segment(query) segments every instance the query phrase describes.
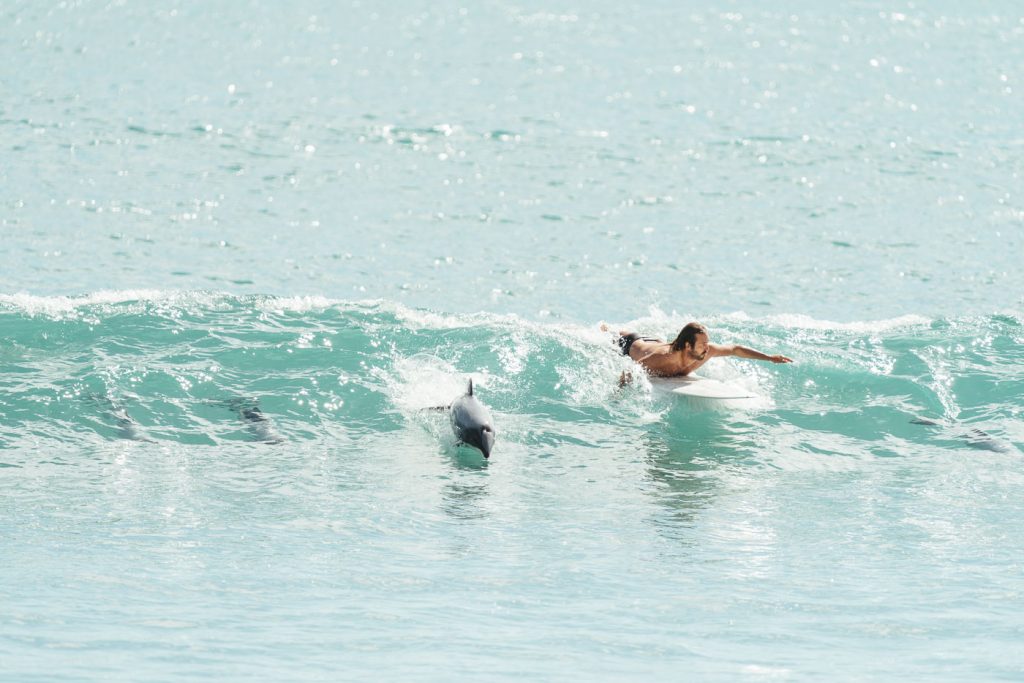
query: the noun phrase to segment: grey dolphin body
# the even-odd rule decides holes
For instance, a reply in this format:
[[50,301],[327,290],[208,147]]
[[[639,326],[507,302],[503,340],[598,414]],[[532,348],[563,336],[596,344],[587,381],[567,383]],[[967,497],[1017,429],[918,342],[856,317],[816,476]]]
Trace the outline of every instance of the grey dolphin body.
[[260,410],[256,399],[230,399],[226,404],[231,410],[235,411],[244,422],[254,441],[272,444],[284,443],[285,439],[276,431],[268,417]]
[[[1013,445],[1005,441],[993,436],[982,430],[975,428],[969,428],[966,433],[961,433],[956,436],[964,441],[972,448],[1000,453],[1011,453],[1016,451]],[[925,418],[917,418],[910,421],[911,423],[920,425],[941,427],[943,424],[937,421]],[[957,422],[952,424],[956,426]]]
[[132,418],[128,414],[126,408],[120,407],[113,410],[113,415],[116,421],[118,428],[118,434],[120,438],[137,441],[154,443],[153,439],[149,438],[141,429],[140,425]]
[[149,438],[138,423],[129,415],[126,408],[106,394],[97,394],[87,394],[87,399],[99,406],[107,408],[109,412],[104,414],[104,418],[116,425],[118,438],[135,441],[155,443],[153,439]]
[[450,418],[453,431],[460,442],[474,447],[481,451],[485,458],[489,458],[495,439],[495,433],[490,413],[483,403],[474,395],[472,379],[470,378],[467,393],[455,399],[450,406]]
[[970,428],[967,433],[959,435],[972,447],[983,450],[987,450],[999,453],[1011,453],[1015,451],[1014,447],[1010,443],[995,437],[980,429]]

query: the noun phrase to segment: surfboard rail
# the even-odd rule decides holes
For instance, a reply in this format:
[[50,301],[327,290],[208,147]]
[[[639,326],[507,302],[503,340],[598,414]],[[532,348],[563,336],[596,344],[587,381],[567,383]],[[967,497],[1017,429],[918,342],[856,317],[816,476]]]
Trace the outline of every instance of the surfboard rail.
[[690,376],[665,378],[654,377],[650,379],[652,386],[676,395],[713,400],[731,400],[754,399],[759,398],[759,395],[737,384],[704,377],[697,375],[688,375]]

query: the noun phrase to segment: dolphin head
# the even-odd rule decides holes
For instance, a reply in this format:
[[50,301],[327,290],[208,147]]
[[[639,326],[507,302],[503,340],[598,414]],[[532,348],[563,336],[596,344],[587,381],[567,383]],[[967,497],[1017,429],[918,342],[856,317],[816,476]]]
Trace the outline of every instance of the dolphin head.
[[495,439],[495,435],[493,427],[489,423],[481,425],[478,432],[474,435],[470,443],[481,451],[485,458],[489,458]]
[[464,426],[461,430],[455,430],[459,437],[460,442],[466,445],[471,446],[479,450],[485,458],[489,458],[491,452],[495,441],[495,433],[492,425],[487,423]]

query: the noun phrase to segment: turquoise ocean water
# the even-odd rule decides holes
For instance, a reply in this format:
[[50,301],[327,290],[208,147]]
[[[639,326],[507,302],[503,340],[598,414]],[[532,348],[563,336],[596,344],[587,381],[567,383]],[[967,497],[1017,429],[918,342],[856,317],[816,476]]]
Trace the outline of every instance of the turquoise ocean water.
[[[1021,680],[1024,627],[1024,274],[1019,266],[1024,224],[1024,12],[1018,2],[667,3],[552,2],[380,3],[0,2],[0,597],[0,680]],[[713,339],[793,356],[793,366],[715,359],[702,373],[746,386],[762,398],[727,409],[663,396],[642,379],[621,390],[616,379],[632,364],[614,351],[598,322],[668,337],[691,319],[706,323]],[[491,460],[454,444],[445,416],[429,409],[457,396],[472,376],[499,432]]]

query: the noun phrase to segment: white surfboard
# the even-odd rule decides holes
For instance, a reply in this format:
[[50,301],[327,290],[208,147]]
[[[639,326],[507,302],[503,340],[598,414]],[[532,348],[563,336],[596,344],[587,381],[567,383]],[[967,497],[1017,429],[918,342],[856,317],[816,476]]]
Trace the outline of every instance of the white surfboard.
[[758,395],[736,384],[703,377],[696,375],[690,375],[684,377],[662,378],[651,378],[652,385],[673,394],[695,398],[715,400],[733,400],[758,398]]

